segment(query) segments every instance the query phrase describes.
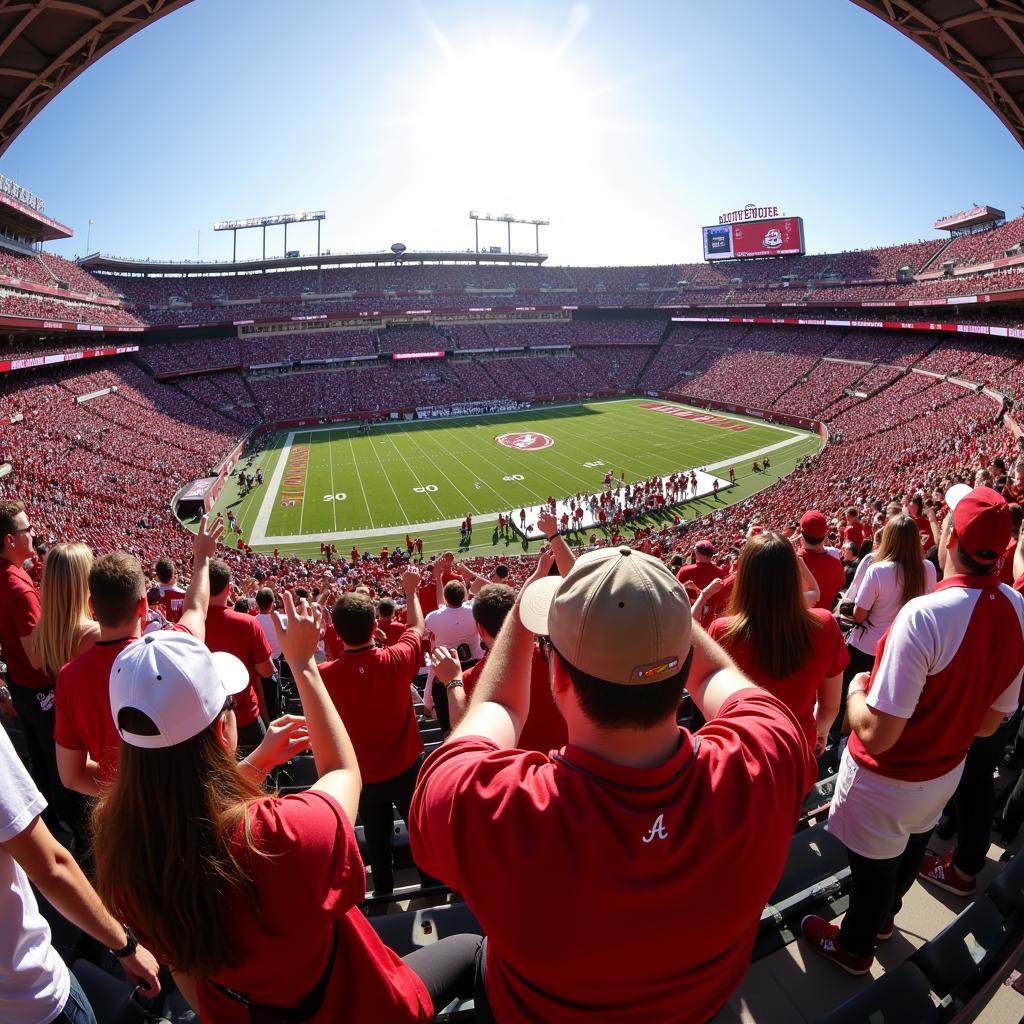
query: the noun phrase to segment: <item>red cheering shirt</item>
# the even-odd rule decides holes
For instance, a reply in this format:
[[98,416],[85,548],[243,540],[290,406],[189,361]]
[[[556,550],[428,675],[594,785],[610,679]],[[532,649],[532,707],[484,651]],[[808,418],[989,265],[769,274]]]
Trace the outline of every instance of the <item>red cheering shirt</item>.
[[815,606],[820,609],[831,610],[836,600],[839,591],[845,583],[845,571],[840,559],[824,551],[813,551],[801,550],[799,555],[815,579],[819,589],[819,599]]
[[[823,680],[841,674],[849,663],[849,655],[842,632],[833,616],[821,608],[810,610],[822,627],[813,631],[811,648],[804,663],[796,672],[781,678],[770,676],[758,665],[752,645],[747,641],[722,644],[743,673],[759,685],[780,699],[793,712],[802,727],[812,750],[816,741],[814,710],[816,696]],[[708,629],[709,636],[721,644],[722,637],[733,621],[731,617],[715,619]]]
[[697,563],[681,566],[675,577],[683,584],[693,581],[701,591],[713,580],[725,577],[725,571],[713,563]]
[[[561,748],[568,742],[567,726],[553,699],[547,663],[535,643],[531,668],[530,710],[518,741],[518,749],[539,751],[544,753]],[[472,694],[486,660],[486,655],[463,673],[463,687],[468,699]]]
[[866,538],[867,532],[863,524],[859,520],[852,523],[848,522],[841,532],[842,540],[853,544],[858,551]]
[[234,655],[246,665],[250,678],[249,688],[237,695],[236,720],[239,727],[254,723],[259,715],[258,701],[254,685],[257,675],[255,666],[271,659],[272,651],[261,624],[252,617],[221,606],[211,605],[207,611],[205,644],[212,651],[226,652]]
[[104,782],[112,780],[117,773],[121,739],[111,714],[109,691],[110,672],[117,655],[136,638],[130,637],[112,641],[98,641],[89,649],[65,665],[58,674],[55,696],[56,713],[54,738],[58,745],[69,750],[84,751],[99,765],[99,778]]
[[343,645],[332,621],[325,628],[323,640],[326,658],[332,661],[342,653]]
[[[232,949],[239,955],[240,967],[221,970],[211,979],[264,1005],[293,1007],[315,988],[328,966],[335,928],[338,942],[320,1010],[308,1019],[309,1024],[406,1024],[433,1021],[434,1013],[424,984],[381,940],[357,907],[364,894],[365,874],[352,825],[333,796],[312,790],[302,794],[261,799],[249,805],[250,836],[246,838],[240,825],[235,836],[233,854],[254,884],[259,915],[255,914],[247,896],[233,891],[219,911],[229,925]],[[203,981],[198,982],[200,1016],[220,1024],[248,1024],[250,1012]],[[262,855],[252,853],[250,842]]]
[[391,621],[379,620],[378,625],[384,633],[387,639],[387,645],[391,646],[403,635],[407,628],[406,623],[398,622],[392,619]]
[[32,667],[25,652],[21,638],[29,636],[40,619],[40,605],[38,590],[26,570],[0,558],[0,654],[8,668],[8,680],[24,687],[43,689],[54,686],[54,679]]
[[940,583],[933,594],[910,601],[901,610],[880,643],[868,686],[868,706],[908,721],[894,745],[878,755],[871,755],[854,732],[848,748],[856,763],[890,778],[913,782],[936,779],[955,768],[964,758],[988,709],[993,708],[1009,716],[1017,710],[1024,659],[1024,598],[992,576],[949,576]]
[[486,987],[496,1020],[588,1024],[594,1020],[704,1022],[714,1016],[745,976],[760,916],[780,876],[804,798],[817,769],[796,719],[776,698],[751,687],[727,699],[719,715],[694,736],[680,728],[678,750],[657,768],[641,769],[611,764],[570,744],[550,758],[538,752],[501,751],[488,739],[468,736],[442,746],[425,761],[414,796],[409,826],[415,862],[465,895],[487,935]]
[[[436,590],[436,577],[432,574],[422,582],[416,590],[424,617],[431,612],[439,608]],[[442,579],[442,585],[454,580],[461,580],[461,577],[451,573],[445,573]]]
[[409,768],[424,750],[417,726],[410,687],[422,661],[422,644],[419,636],[414,630],[407,630],[397,642],[386,648],[373,647],[354,652],[343,652],[335,661],[321,666],[320,672],[327,689],[344,722],[354,747],[364,783],[380,782],[393,778]]

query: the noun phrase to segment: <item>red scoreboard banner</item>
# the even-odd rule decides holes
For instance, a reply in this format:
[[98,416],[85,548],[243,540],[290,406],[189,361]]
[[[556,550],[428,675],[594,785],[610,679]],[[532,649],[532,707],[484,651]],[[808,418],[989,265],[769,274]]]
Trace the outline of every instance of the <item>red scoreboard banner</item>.
[[805,248],[803,222],[801,217],[783,217],[718,225],[703,228],[704,254],[707,260],[765,257],[783,255],[804,254]]

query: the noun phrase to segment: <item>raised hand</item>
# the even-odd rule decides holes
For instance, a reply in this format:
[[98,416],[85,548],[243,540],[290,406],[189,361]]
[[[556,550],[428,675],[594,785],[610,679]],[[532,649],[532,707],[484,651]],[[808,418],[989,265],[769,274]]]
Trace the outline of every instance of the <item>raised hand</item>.
[[211,526],[208,515],[204,514],[201,519],[198,531],[193,540],[193,553],[195,557],[206,558],[211,558],[215,555],[217,546],[223,535],[225,528],[221,520],[215,519]]
[[303,664],[313,660],[320,638],[320,615],[314,611],[305,599],[301,600],[297,606],[291,592],[285,591],[283,595],[285,624],[283,628],[279,619],[275,619],[274,625],[279,645],[283,654],[290,665]]

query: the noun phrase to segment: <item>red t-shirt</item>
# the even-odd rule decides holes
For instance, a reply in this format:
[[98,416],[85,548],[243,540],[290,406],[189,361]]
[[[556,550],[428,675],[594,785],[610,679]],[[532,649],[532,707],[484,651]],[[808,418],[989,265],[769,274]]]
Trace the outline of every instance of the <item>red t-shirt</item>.
[[869,707],[906,720],[905,728],[892,747],[876,755],[870,754],[855,733],[850,736],[849,753],[858,764],[887,777],[911,782],[936,779],[955,768],[965,757],[987,711],[994,707],[1008,716],[1017,709],[1024,656],[1024,600],[993,574],[981,577],[956,575],[944,578],[933,594],[911,600],[903,607],[880,642],[867,689]]
[[54,679],[33,668],[25,652],[21,638],[29,636],[39,621],[40,613],[40,603],[38,591],[30,576],[21,566],[17,566],[5,559],[0,559],[0,655],[8,666],[8,680],[27,688],[42,689],[54,686]]
[[723,587],[705,603],[703,621],[708,622],[722,615],[728,606],[732,591],[735,585],[737,576],[734,571],[723,577]]
[[[436,590],[436,576],[432,574],[423,581],[416,590],[424,617],[431,612],[439,608]],[[460,576],[450,572],[444,574],[442,578],[442,586],[453,580],[462,580]]]
[[713,579],[720,579],[725,577],[725,571],[713,563],[697,563],[685,565],[680,568],[676,575],[677,580],[681,583],[694,582],[702,591]]
[[391,621],[379,620],[378,625],[384,633],[387,639],[387,645],[391,646],[403,635],[407,628],[406,624],[392,619]]
[[[815,608],[810,613],[819,621],[821,628],[812,631],[812,646],[804,663],[796,672],[781,678],[768,675],[758,664],[752,645],[746,641],[723,645],[743,673],[785,703],[797,718],[812,749],[816,740],[816,728],[814,714],[815,700],[823,680],[843,673],[850,660],[842,632],[831,613]],[[721,638],[733,621],[731,617],[715,619],[707,630],[711,638],[721,643]]]
[[184,610],[184,601],[185,591],[175,586],[168,586],[165,590],[162,584],[159,602],[163,615],[169,622],[178,623]]
[[935,543],[930,520],[924,515],[918,516],[911,516],[917,525],[921,537],[922,551],[927,552]]
[[63,666],[58,675],[55,696],[56,717],[54,738],[58,745],[69,750],[85,751],[98,764],[100,781],[107,782],[115,777],[118,767],[121,740],[111,713],[109,693],[109,675],[115,659],[135,638],[130,637],[114,641],[98,641],[89,649]]
[[[247,841],[240,826],[234,839],[233,853],[254,883],[259,914],[257,918],[246,895],[232,890],[218,911],[229,924],[232,948],[240,954],[241,967],[221,969],[212,979],[261,1003],[283,1007],[295,1006],[315,987],[326,968],[336,926],[338,942],[321,1009],[309,1019],[309,1024],[406,1024],[433,1021],[434,1012],[423,982],[383,943],[357,906],[364,896],[365,874],[352,825],[335,799],[324,792],[312,790],[305,793],[257,800],[248,809],[251,834]],[[200,980],[198,1010],[203,1020],[225,1024],[248,1024],[248,1010]],[[266,856],[251,853],[249,842]]]
[[750,687],[726,700],[719,715],[694,736],[680,728],[679,749],[655,769],[630,768],[609,763],[571,744],[550,758],[538,752],[500,750],[488,739],[468,736],[441,746],[425,761],[415,793],[409,823],[416,863],[464,894],[488,937],[485,986],[496,1020],[588,1024],[595,1019],[705,1022],[715,1015],[745,976],[761,913],[781,874],[804,797],[817,772],[798,722],[784,706],[767,692]]
[[364,783],[380,782],[393,778],[409,768],[423,751],[423,743],[417,726],[410,687],[422,660],[422,644],[418,633],[408,629],[397,642],[386,648],[373,647],[355,652],[343,652],[335,661],[320,666],[320,674],[352,740]]
[[205,644],[212,651],[226,652],[234,655],[246,665],[250,678],[249,688],[237,695],[236,720],[239,727],[254,723],[259,715],[258,700],[254,686],[257,676],[255,665],[271,660],[272,651],[261,624],[252,617],[222,606],[211,605],[207,611]]
[[818,584],[820,595],[815,607],[831,611],[839,591],[845,583],[845,571],[840,559],[824,551],[812,551],[802,550],[798,553]]
[[857,521],[847,523],[841,531],[842,540],[853,544],[856,548],[858,552],[866,537],[867,533],[863,523]]
[[[552,697],[548,665],[535,643],[531,667],[531,688],[529,713],[518,740],[518,749],[539,751],[544,753],[561,748],[568,742],[567,726]],[[486,660],[486,655],[463,673],[463,686],[467,699],[471,696]]]
[[323,639],[326,658],[329,660],[334,660],[343,652],[343,646],[341,640],[333,624],[329,622],[325,629]]

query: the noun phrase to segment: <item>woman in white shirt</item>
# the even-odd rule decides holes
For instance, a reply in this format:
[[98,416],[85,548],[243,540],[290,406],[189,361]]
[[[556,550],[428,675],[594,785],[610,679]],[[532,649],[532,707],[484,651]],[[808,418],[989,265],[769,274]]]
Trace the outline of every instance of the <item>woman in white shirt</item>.
[[855,624],[848,637],[851,661],[847,671],[847,679],[860,672],[871,671],[874,664],[877,645],[903,605],[913,598],[933,592],[936,585],[936,571],[932,562],[922,559],[918,526],[908,514],[901,514],[890,519],[883,529],[879,549],[854,592],[852,587],[848,597],[854,606],[851,618]]

